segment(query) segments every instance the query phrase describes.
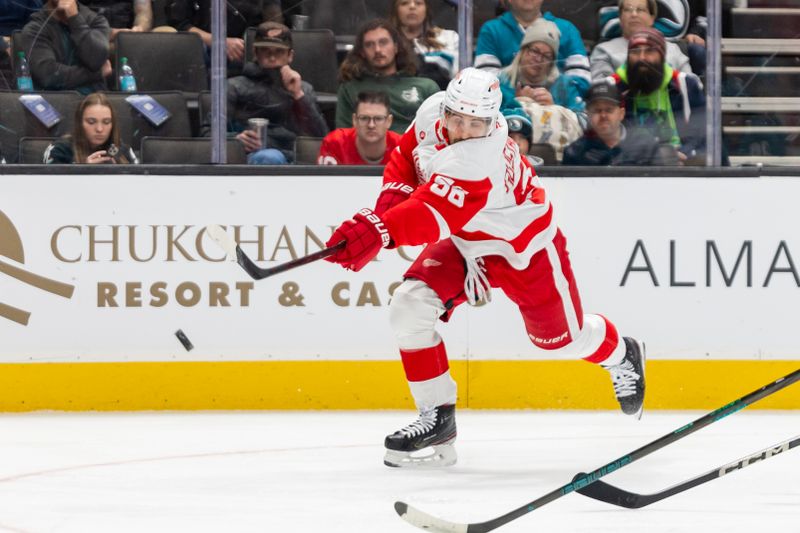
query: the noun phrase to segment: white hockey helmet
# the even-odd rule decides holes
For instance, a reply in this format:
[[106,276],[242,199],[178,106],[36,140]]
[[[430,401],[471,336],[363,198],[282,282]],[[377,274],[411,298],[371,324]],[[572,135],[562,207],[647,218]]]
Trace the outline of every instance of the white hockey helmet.
[[468,115],[491,120],[495,120],[501,104],[502,98],[499,81],[496,76],[486,71],[472,67],[468,67],[460,71],[448,84],[443,103],[444,107],[443,111],[447,110]]

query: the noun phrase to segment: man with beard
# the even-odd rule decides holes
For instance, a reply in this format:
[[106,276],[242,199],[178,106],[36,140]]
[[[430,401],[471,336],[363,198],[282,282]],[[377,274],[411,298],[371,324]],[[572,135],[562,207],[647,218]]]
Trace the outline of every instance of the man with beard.
[[352,119],[357,103],[357,95],[364,91],[383,91],[389,96],[391,113],[394,118],[390,130],[402,135],[413,120],[417,110],[425,99],[439,91],[438,85],[431,79],[416,76],[416,61],[408,41],[400,36],[398,30],[387,21],[382,19],[376,19],[364,24],[357,35],[354,46],[342,63],[339,70],[340,85],[338,91],[335,123],[337,128],[348,128],[353,126]]
[[[620,26],[622,35],[597,44],[592,50],[590,58],[592,81],[599,80],[613,74],[626,61],[628,45],[628,40],[632,34],[640,29],[654,26],[657,14],[657,0],[620,0],[618,5]],[[666,42],[666,62],[675,69],[684,72],[692,72],[688,59],[674,42]]]
[[641,166],[666,164],[659,156],[659,147],[652,135],[644,129],[630,129],[624,125],[625,111],[617,86],[605,82],[601,82],[592,86],[588,95],[587,109],[590,127],[581,137],[565,149],[562,165],[622,166],[627,165]]
[[706,144],[705,135],[705,98],[700,80],[694,74],[677,71],[665,63],[666,45],[663,35],[655,28],[643,28],[634,33],[629,40],[627,63],[622,66],[608,79],[618,87],[626,103],[626,125],[648,129],[660,144],[672,146],[676,151],[676,155],[681,163],[699,161],[703,158]]
[[[312,86],[302,78],[290,65],[294,55],[291,31],[285,25],[274,22],[265,22],[258,26],[254,39],[255,61],[246,64],[241,75],[228,80],[227,94],[230,129],[240,133],[236,136],[244,145],[249,164],[284,164],[294,161],[294,141],[297,135],[322,137],[329,131],[316,103],[316,99]],[[247,129],[247,121],[252,118],[264,118],[269,120],[268,133],[268,147],[262,147],[260,138],[253,130]]]
[[110,28],[106,19],[74,0],[49,0],[42,9],[34,14],[23,30],[23,40],[26,50],[30,50],[29,64],[35,88],[40,89],[59,90],[74,89],[86,94],[100,90],[106,90],[105,77],[111,74],[112,70],[108,57]]
[[645,392],[644,347],[637,340],[619,335],[614,325],[602,315],[583,313],[564,238],[558,226],[550,198],[528,160],[520,154],[517,144],[508,137],[508,125],[499,110],[502,97],[498,78],[483,69],[467,68],[458,73],[446,89],[425,100],[385,168],[382,189],[373,210],[365,207],[335,230],[327,246],[345,242],[345,246],[327,259],[349,270],[360,271],[383,249],[404,245],[427,245],[404,275],[404,280],[394,292],[389,306],[390,322],[398,344],[406,377],[420,418],[386,437],[384,463],[392,467],[431,467],[455,464],[457,385],[450,374],[446,347],[436,328],[438,320],[447,321],[461,303],[490,302],[490,288],[500,288],[519,309],[530,341],[553,357],[579,358],[607,369],[623,413],[640,417]]

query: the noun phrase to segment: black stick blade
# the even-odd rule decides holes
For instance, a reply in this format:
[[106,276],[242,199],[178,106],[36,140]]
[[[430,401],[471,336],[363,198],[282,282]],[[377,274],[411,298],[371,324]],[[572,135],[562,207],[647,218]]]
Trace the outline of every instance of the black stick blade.
[[[634,509],[640,508],[650,503],[644,500],[641,495],[629,492],[609,484],[601,480],[598,480],[582,488],[577,490],[579,494],[607,503],[627,508]],[[586,473],[579,473],[573,479],[573,481],[587,475]]]

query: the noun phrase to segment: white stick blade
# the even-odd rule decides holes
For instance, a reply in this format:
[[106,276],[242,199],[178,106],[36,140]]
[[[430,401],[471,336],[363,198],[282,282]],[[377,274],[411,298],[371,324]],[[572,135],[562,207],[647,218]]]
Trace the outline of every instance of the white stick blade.
[[451,522],[435,517],[417,509],[405,503],[397,501],[394,506],[396,511],[401,518],[410,524],[420,529],[441,533],[467,533],[468,529],[468,525]]
[[220,248],[226,252],[228,260],[233,261],[237,261],[236,243],[227,233],[223,227],[219,225],[208,225],[205,229],[206,233]]

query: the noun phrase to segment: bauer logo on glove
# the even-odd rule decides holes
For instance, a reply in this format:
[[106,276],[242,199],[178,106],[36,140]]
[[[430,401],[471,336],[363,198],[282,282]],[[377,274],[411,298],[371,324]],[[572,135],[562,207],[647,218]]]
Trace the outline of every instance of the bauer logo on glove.
[[389,246],[392,240],[387,228],[379,215],[375,214],[371,209],[364,208],[354,215],[352,219],[344,221],[334,232],[328,243],[335,244],[346,240],[346,246],[335,254],[325,259],[331,262],[338,263],[343,267],[357,272],[378,255],[380,249]]
[[388,246],[391,241],[388,231],[380,218],[368,208],[364,208],[358,212],[364,216],[367,220],[372,223],[381,237],[382,247]]

